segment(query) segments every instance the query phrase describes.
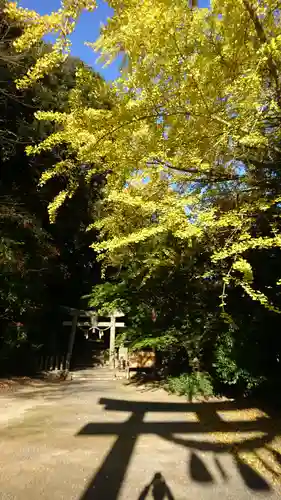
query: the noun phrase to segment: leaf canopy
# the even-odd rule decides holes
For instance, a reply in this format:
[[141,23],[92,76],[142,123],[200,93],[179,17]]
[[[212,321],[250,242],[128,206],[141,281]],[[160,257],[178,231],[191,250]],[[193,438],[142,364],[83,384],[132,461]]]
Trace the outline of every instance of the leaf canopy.
[[[102,30],[98,41],[88,43],[101,53],[106,64],[122,53],[124,57],[122,75],[110,87],[104,84],[103,92],[109,95],[113,105],[107,109],[94,109],[90,102],[81,104],[79,90],[90,76],[83,68],[77,73],[77,87],[68,113],[37,113],[38,120],[51,120],[57,124],[57,130],[44,141],[29,149],[29,153],[51,150],[61,144],[67,144],[70,159],[56,165],[54,171],[44,175],[42,183],[53,175],[65,173],[69,186],[50,204],[51,217],[66,199],[74,194],[77,184],[71,157],[74,152],[81,165],[87,165],[86,179],[104,171],[105,163],[109,173],[97,225],[102,240],[94,246],[113,264],[136,254],[136,248],[145,244],[150,253],[145,263],[152,268],[159,263],[159,246],[163,245],[163,235],[171,234],[189,246],[208,239],[212,262],[220,262],[226,284],[233,278],[254,299],[275,310],[263,292],[255,290],[249,254],[254,251],[280,248],[280,185],[279,181],[281,81],[280,77],[281,39],[280,11],[276,0],[212,0],[210,9],[201,9],[185,0],[142,0],[113,0],[109,2],[115,13]],[[18,84],[22,87],[31,84],[64,58],[69,48],[69,38],[82,9],[95,10],[95,2],[88,0],[69,0],[64,2],[60,10],[47,16],[40,16],[9,3],[8,13],[27,27],[16,42],[16,48],[21,51],[36,43],[46,33],[52,31],[59,35],[50,54],[38,59],[35,65]],[[256,220],[266,216],[268,221],[266,228],[257,225]],[[170,260],[170,252],[162,252],[160,263]]]

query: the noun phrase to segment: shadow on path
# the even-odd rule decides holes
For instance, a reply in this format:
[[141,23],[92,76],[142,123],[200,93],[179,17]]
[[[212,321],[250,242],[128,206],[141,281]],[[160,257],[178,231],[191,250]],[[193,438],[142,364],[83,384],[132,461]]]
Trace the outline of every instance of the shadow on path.
[[[211,452],[215,454],[214,463],[224,482],[228,481],[228,475],[218,457],[223,454],[230,454],[247,488],[257,492],[263,492],[264,496],[271,491],[271,486],[263,476],[242,459],[240,452],[250,451],[255,454],[261,447],[267,447],[273,461],[280,465],[281,461],[281,455],[269,445],[280,430],[279,421],[272,416],[261,416],[252,420],[226,420],[221,417],[220,412],[236,411],[239,419],[239,410],[251,410],[247,403],[240,404],[232,402],[183,403],[139,402],[100,398],[100,404],[108,411],[130,412],[130,416],[126,421],[118,423],[89,423],[82,428],[77,435],[114,435],[118,437],[107,456],[85,491],[82,495],[80,500],[92,500],[102,498],[113,500],[117,499],[136,443],[139,436],[152,434],[156,435],[169,442],[190,450],[188,475],[193,481],[207,485],[213,483],[214,479],[210,471],[197,452]],[[156,500],[175,499],[172,494],[161,473],[157,472],[154,476],[150,484],[145,487],[138,500],[144,500],[150,491]],[[144,415],[150,412],[177,412],[184,413],[191,412],[197,414],[197,421],[189,421],[183,417],[182,421],[154,421],[144,422]],[[208,440],[204,441],[192,439],[193,434],[209,435],[218,432],[234,433],[235,437],[230,444]],[[265,466],[273,475],[277,473],[270,460]],[[258,437],[252,436],[245,438],[238,435],[242,432],[247,434],[259,433]],[[185,434],[188,438],[178,438],[173,434]]]
[[150,484],[147,485],[141,493],[139,497],[138,496],[138,500],[145,500],[150,491],[151,491],[153,499],[156,500],[175,500],[170,489],[165,480],[160,472],[157,472],[154,476]]

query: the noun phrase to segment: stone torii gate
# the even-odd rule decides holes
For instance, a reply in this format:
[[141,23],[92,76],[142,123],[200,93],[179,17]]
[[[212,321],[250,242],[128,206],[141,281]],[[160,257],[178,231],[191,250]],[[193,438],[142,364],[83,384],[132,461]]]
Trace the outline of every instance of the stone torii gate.
[[[125,327],[125,323],[120,321],[116,321],[116,319],[125,316],[121,311],[113,311],[109,316],[109,321],[98,321],[98,315],[95,311],[70,308],[65,308],[72,318],[72,321],[63,321],[63,326],[71,326],[71,331],[69,339],[66,360],[66,370],[69,371],[70,365],[76,333],[77,326],[88,327],[92,330],[102,328],[103,331],[110,328],[110,337],[109,358],[110,368],[115,369],[115,348],[116,328]],[[80,321],[80,318],[84,318],[84,321]]]

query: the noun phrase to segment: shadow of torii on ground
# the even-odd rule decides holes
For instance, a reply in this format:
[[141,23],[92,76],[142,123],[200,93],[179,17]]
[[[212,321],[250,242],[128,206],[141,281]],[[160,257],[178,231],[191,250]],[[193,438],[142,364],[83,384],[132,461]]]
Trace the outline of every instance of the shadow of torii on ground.
[[[279,475],[274,468],[263,460],[258,454],[258,449],[265,447],[271,453],[274,460],[281,465],[281,455],[275,450],[270,445],[277,434],[276,425],[272,425],[273,418],[265,415],[253,420],[223,420],[219,412],[236,411],[253,408],[244,402],[240,404],[230,401],[218,402],[186,403],[138,402],[101,398],[99,402],[105,410],[131,413],[126,421],[117,423],[105,422],[89,423],[82,428],[77,435],[116,435],[117,439],[99,469],[83,494],[80,500],[89,500],[103,498],[110,500],[117,500],[138,437],[142,435],[155,435],[171,443],[181,446],[190,450],[189,472],[191,480],[207,484],[213,482],[213,478],[203,461],[196,452],[211,452],[219,455],[215,457],[215,464],[224,482],[228,480],[228,475],[218,457],[228,452],[233,458],[247,488],[257,492],[269,493],[271,489],[269,482],[258,472],[244,461],[240,456],[241,452],[250,451],[254,453],[263,464],[265,469],[269,470],[272,476]],[[208,435],[220,432],[233,433],[255,433],[260,435],[235,439],[230,443],[224,443],[214,440],[199,441],[195,439],[189,439],[188,435],[199,434]],[[182,420],[173,422],[164,420],[144,422],[145,413],[156,412],[191,413],[196,414],[197,421]],[[174,499],[173,495],[169,488],[165,491],[164,487],[165,481],[161,473],[157,472],[149,486],[151,488],[161,480],[163,494],[152,497],[158,499]],[[175,435],[187,435],[187,439]],[[145,495],[138,498],[144,499]]]

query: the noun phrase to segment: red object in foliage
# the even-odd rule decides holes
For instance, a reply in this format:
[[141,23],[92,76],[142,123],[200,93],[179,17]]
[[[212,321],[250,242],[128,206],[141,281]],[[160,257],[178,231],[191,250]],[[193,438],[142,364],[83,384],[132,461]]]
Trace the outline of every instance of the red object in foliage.
[[156,322],[157,316],[157,314],[154,308],[152,310],[152,321],[155,322]]
[[16,325],[18,327],[23,327],[24,326],[21,322],[17,322]]

